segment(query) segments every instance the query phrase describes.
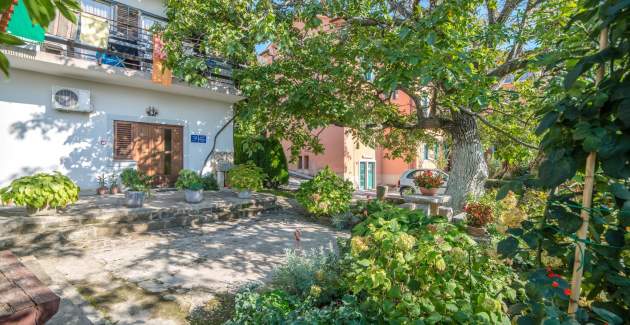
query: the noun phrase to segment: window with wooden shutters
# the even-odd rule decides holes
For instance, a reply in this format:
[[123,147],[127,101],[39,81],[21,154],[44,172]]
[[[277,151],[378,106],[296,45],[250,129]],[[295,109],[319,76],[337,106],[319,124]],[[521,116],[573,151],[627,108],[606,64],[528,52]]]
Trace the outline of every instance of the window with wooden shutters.
[[132,123],[128,122],[120,121],[114,121],[114,159],[119,160],[132,160]]
[[116,34],[123,37],[128,40],[138,40],[138,34],[139,20],[140,14],[139,10],[128,6],[120,4],[116,6],[116,21],[115,28]]

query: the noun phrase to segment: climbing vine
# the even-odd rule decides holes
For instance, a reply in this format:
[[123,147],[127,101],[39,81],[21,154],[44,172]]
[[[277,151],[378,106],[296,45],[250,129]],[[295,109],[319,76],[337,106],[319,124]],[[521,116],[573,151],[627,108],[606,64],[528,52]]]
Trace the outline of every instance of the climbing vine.
[[[593,42],[573,42],[569,40],[560,45],[555,58],[548,68],[566,68],[563,98],[554,105],[544,108],[541,112],[542,119],[535,133],[543,137],[540,144],[544,157],[535,176],[528,175],[507,184],[499,193],[500,198],[510,190],[519,192],[531,188],[542,188],[550,192],[545,212],[521,223],[520,227],[508,229],[509,236],[497,244],[500,255],[512,260],[515,266],[530,272],[526,289],[529,300],[519,311],[519,323],[572,323],[619,324],[630,318],[630,234],[630,102],[629,56],[630,42],[630,3],[626,1],[583,1],[581,10],[573,18],[569,27],[575,31],[576,38],[585,37]],[[577,281],[571,278],[576,247],[579,242],[584,243],[584,250],[578,249],[579,266],[583,271],[582,293],[577,312],[573,315],[567,314],[570,292],[566,281]],[[581,199],[584,188],[584,171],[586,158],[592,151],[597,154],[592,208],[585,208]],[[583,220],[579,215],[584,209],[590,214],[588,237],[580,239],[576,234]],[[609,47],[598,51],[596,42],[603,29],[607,29]],[[595,67],[606,66],[604,77],[597,83]],[[569,290],[563,295],[554,288]]]

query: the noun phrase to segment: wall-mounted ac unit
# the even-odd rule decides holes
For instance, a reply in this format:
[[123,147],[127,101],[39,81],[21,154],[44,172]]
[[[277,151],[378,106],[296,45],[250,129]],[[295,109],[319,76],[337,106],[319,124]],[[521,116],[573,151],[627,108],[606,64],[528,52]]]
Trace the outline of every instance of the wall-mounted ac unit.
[[89,90],[78,89],[65,87],[53,86],[52,89],[52,106],[57,110],[71,112],[91,113],[93,110],[91,103],[90,94]]

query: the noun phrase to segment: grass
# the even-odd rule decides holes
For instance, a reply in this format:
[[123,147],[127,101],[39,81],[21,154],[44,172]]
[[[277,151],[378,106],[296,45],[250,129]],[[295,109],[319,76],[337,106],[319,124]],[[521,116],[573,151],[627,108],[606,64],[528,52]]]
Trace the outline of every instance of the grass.
[[286,190],[278,189],[263,189],[263,190],[259,192],[271,194],[278,196],[287,197],[285,198],[295,199],[295,192],[290,191]]

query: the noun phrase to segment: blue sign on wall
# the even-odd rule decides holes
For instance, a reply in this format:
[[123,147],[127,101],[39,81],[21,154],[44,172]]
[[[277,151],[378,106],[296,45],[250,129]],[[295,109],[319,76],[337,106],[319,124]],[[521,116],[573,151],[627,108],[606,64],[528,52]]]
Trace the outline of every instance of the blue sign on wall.
[[191,142],[194,143],[207,143],[207,136],[205,135],[201,135],[191,134]]

